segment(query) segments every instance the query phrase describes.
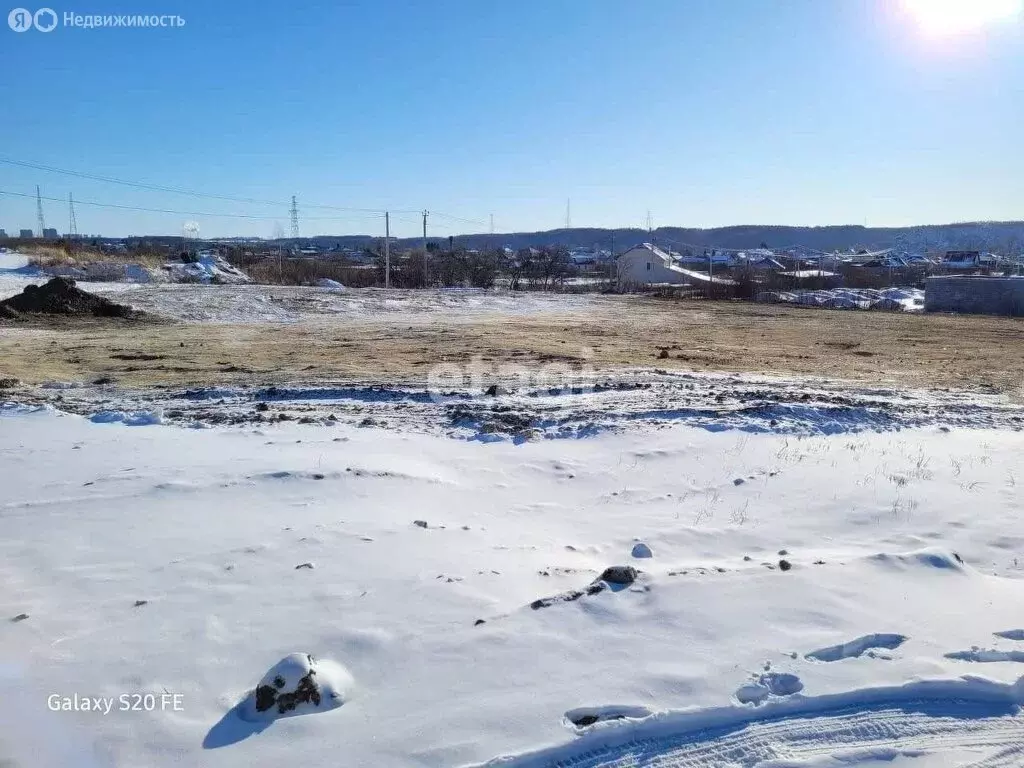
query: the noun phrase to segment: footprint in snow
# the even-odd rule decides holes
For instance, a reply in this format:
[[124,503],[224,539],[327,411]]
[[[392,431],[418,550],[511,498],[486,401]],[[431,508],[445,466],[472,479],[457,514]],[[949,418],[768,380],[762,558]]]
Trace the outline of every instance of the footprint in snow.
[[995,636],[1005,639],[1019,641],[1024,641],[1024,629],[1010,629],[1012,630],[1007,630],[995,632]]
[[982,663],[1013,662],[1024,663],[1024,651],[1007,651],[992,649],[983,649],[975,647],[967,651],[957,651],[944,654],[945,658],[964,661]]
[[900,634],[888,633],[875,633],[856,638],[846,643],[819,649],[806,654],[805,658],[815,661],[828,662],[833,662],[848,658],[854,658],[866,655],[872,658],[890,659],[891,657],[876,652],[880,650],[894,650],[902,645],[908,638]]
[[803,690],[804,686],[800,678],[792,673],[768,672],[761,674],[756,674],[751,681],[740,686],[734,694],[739,703],[759,705],[771,696],[784,697],[795,694]]
[[565,723],[576,728],[586,728],[596,723],[610,720],[639,719],[648,717],[653,713],[650,709],[640,706],[629,706],[609,705],[600,707],[584,707],[568,710],[565,714]]

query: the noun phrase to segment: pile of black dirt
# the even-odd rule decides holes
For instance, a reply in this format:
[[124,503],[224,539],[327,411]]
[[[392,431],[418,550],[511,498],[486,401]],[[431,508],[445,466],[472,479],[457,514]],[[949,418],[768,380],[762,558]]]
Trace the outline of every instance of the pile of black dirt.
[[41,286],[28,285],[23,292],[0,302],[0,317],[14,318],[21,314],[39,314],[123,318],[134,317],[140,314],[128,306],[119,304],[87,292],[77,287],[74,280],[57,276]]

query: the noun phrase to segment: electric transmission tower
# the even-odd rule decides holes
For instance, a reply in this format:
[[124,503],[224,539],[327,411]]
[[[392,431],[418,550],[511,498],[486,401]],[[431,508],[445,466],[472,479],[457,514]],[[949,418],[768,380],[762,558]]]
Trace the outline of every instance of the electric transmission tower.
[[69,192],[69,237],[78,237],[78,232],[72,193]]
[[43,211],[41,193],[38,184],[36,188],[37,192],[37,213],[38,237],[40,238],[44,237],[45,223]]
[[291,237],[295,239],[299,238],[299,224],[297,203],[296,196],[293,194],[291,201],[290,215],[291,227]]

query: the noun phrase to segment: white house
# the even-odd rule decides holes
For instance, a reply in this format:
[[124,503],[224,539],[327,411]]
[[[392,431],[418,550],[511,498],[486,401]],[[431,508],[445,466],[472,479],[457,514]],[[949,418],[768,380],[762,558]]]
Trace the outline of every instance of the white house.
[[617,275],[619,286],[661,284],[686,284],[711,282],[732,285],[734,281],[725,278],[711,277],[707,274],[686,269],[680,266],[677,255],[665,251],[649,243],[642,243],[628,250],[617,258]]
[[620,255],[617,260],[617,269],[618,281],[620,285],[656,284],[660,283],[681,284],[690,282],[687,272],[681,268],[671,254],[649,243],[643,243],[633,247]]

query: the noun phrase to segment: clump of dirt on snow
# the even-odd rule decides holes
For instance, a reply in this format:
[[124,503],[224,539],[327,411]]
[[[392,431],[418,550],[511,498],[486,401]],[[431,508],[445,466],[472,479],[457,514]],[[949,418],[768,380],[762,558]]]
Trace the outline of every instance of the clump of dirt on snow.
[[317,659],[306,653],[294,653],[285,657],[269,670],[246,701],[245,717],[256,720],[291,714],[296,714],[331,709],[341,706],[349,697],[354,683],[351,676],[343,666],[334,662]]
[[89,315],[97,317],[111,317],[126,318],[139,314],[129,306],[118,304],[109,300],[84,291],[77,287],[74,280],[62,277],[56,277],[41,286],[29,284],[23,292],[0,302],[0,317],[14,318],[23,313],[32,314],[65,315]]

